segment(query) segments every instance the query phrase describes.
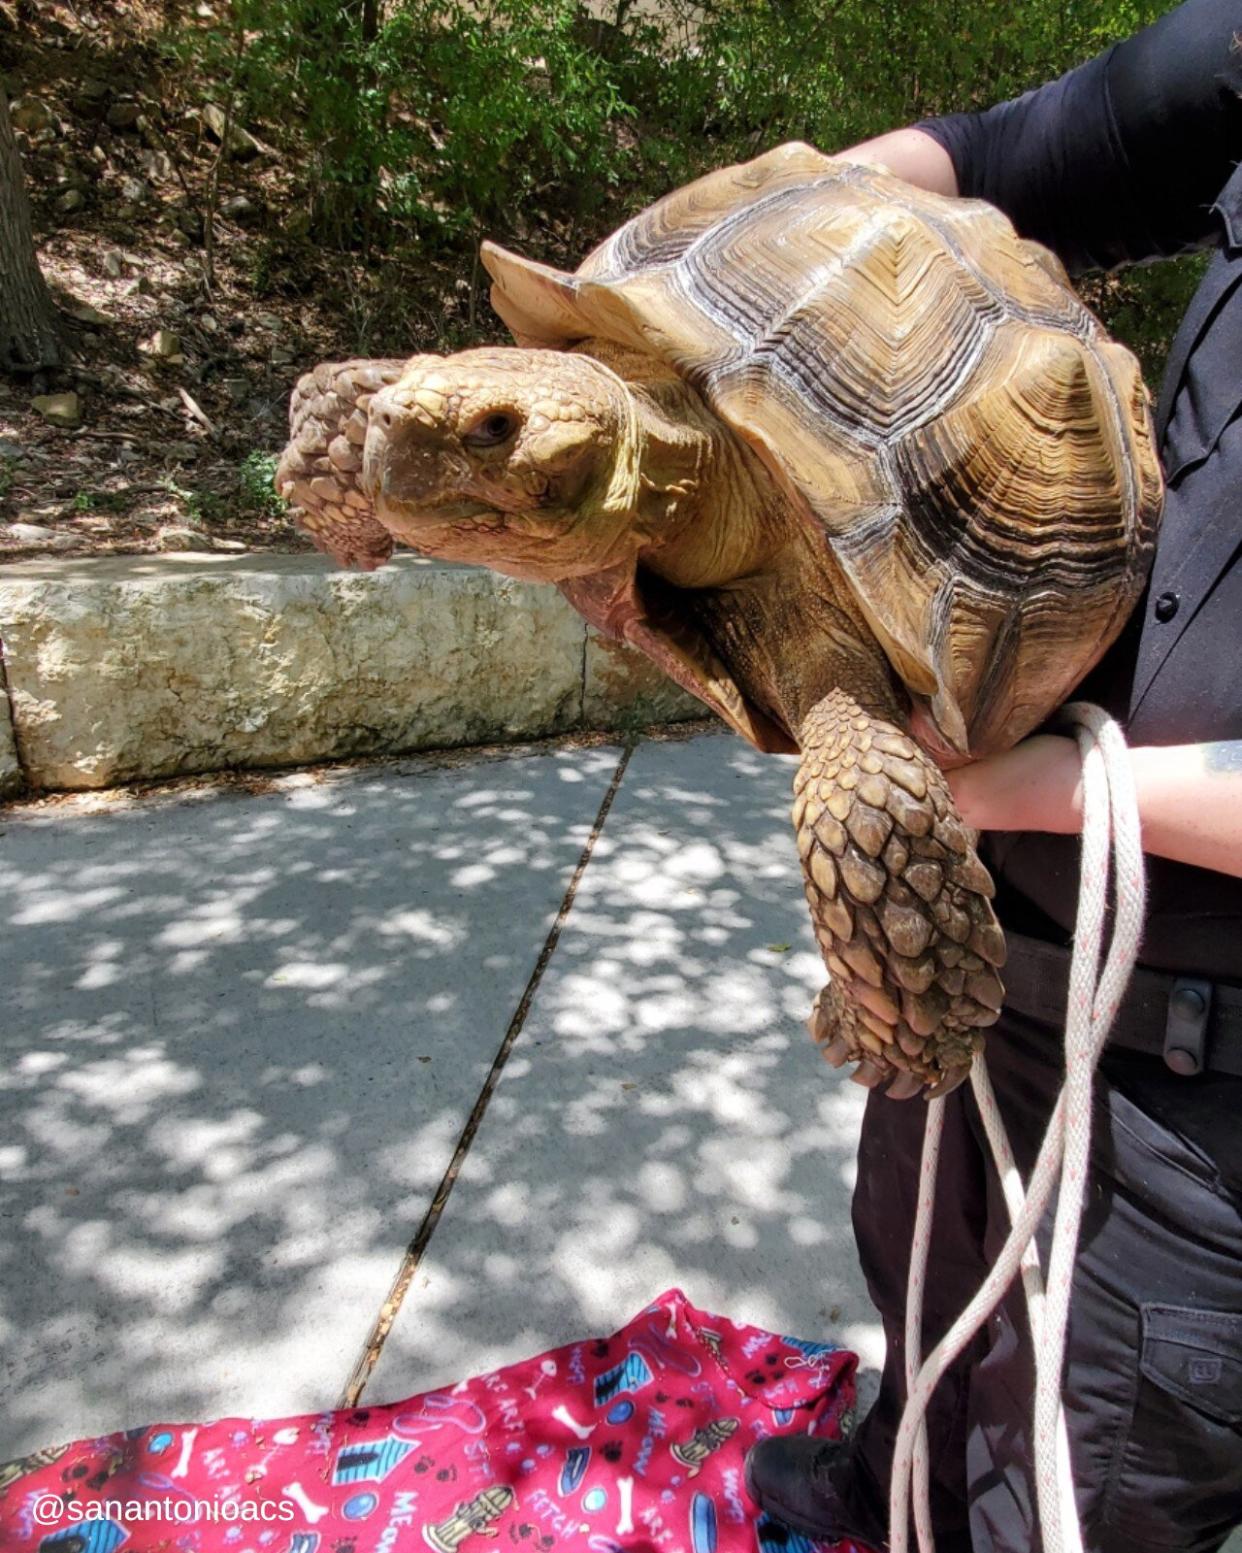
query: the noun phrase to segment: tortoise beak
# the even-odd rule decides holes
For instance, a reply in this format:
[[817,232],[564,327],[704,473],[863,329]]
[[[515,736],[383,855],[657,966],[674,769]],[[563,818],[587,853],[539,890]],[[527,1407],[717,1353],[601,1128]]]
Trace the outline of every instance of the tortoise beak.
[[386,507],[399,506],[403,525],[441,524],[446,520],[445,503],[461,504],[456,475],[464,476],[467,471],[454,468],[458,461],[446,444],[444,429],[398,384],[376,394],[370,404],[368,429],[364,445],[361,485],[381,516]]

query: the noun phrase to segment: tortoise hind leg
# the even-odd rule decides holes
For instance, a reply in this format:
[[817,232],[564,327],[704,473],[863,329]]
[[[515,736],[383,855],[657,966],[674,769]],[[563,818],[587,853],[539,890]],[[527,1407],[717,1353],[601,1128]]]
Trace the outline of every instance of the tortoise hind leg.
[[803,755],[795,781],[794,819],[813,924],[832,980],[816,1003],[811,1029],[829,1062],[858,1061],[858,1080],[870,1086],[894,1079],[890,1093],[900,1099],[919,1092],[943,1093],[962,1081],[982,1040],[981,1030],[997,1019],[1004,991],[996,971],[1004,962],[1004,938],[991,907],[993,885],[956,813],[942,773],[915,743],[890,722],[868,714],[839,688],[814,706],[799,731]]

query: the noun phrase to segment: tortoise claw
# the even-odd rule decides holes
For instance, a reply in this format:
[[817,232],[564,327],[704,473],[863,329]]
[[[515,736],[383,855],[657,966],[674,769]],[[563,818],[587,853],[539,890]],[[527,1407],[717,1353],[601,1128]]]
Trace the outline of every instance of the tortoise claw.
[[862,1059],[850,1077],[852,1081],[868,1088],[873,1088],[882,1082],[886,1077],[889,1070],[882,1068],[866,1059]]
[[844,1037],[839,1036],[821,1047],[822,1055],[829,1064],[835,1068],[841,1068],[850,1058],[849,1045]]
[[899,1101],[911,1099],[920,1093],[923,1088],[923,1081],[916,1075],[907,1071],[900,1071],[885,1092],[888,1098]]
[[929,1100],[943,1097],[959,1087],[969,1075],[970,1069],[970,1064],[962,1064],[949,1069],[939,1083],[933,1087],[928,1088],[924,1097]]

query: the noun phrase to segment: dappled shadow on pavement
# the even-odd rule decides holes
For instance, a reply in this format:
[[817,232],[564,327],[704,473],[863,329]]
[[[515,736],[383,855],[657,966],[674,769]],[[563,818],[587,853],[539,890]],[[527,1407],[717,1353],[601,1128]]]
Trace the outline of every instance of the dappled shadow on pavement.
[[285,785],[265,796],[141,802],[113,814],[10,810],[0,821],[0,988],[0,1459],[52,1440],[147,1422],[236,1411],[276,1414],[332,1403],[364,1340],[410,1236],[445,1168],[585,844],[620,753],[605,747],[478,763],[413,775],[367,770]]

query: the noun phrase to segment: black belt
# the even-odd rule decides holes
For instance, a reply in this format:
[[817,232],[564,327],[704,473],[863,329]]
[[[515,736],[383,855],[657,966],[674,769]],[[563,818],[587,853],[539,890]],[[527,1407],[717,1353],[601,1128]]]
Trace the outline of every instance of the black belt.
[[[1171,1071],[1185,1077],[1208,1071],[1242,1076],[1242,989],[1196,977],[1173,976],[1137,966],[1117,1014],[1107,1047],[1131,1050],[1162,1058]],[[1002,975],[1006,1006],[1064,1028],[1071,950],[1006,929],[1008,956]]]

